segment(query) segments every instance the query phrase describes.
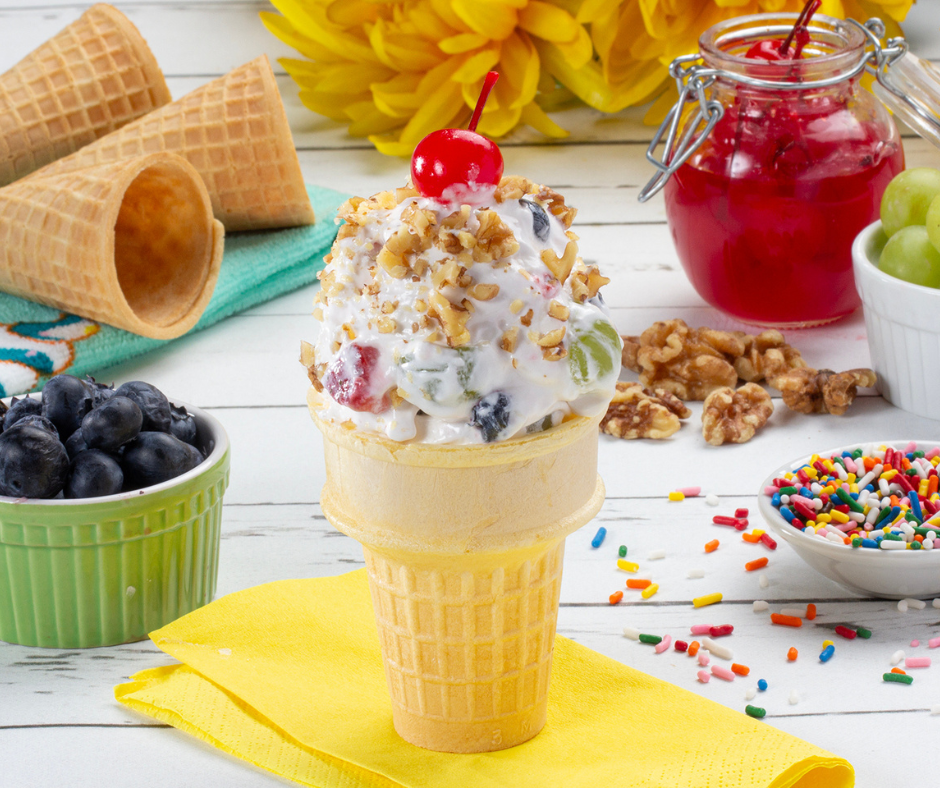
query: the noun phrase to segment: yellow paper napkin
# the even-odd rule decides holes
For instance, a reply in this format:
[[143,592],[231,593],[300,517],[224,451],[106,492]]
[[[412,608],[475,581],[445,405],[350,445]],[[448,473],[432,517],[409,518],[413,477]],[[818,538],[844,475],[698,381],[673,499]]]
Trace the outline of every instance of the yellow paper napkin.
[[365,572],[361,570],[345,575],[320,579],[279,581],[226,596],[151,634],[154,643],[183,664],[143,671],[114,690],[118,701],[283,777],[317,788],[374,788],[434,786],[488,788],[628,786],[632,788],[752,788],[851,788],[855,773],[847,761],[747,716],[613,661],[561,636],[556,640],[547,725],[532,741],[505,751],[472,755],[435,754],[406,743],[395,734]]

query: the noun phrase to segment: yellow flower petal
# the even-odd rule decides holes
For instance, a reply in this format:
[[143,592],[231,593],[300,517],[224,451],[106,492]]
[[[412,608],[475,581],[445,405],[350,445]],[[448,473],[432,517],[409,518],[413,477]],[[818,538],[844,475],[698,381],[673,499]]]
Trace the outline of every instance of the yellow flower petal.
[[496,65],[500,58],[500,49],[498,45],[481,51],[470,56],[453,75],[452,79],[459,83],[468,83],[475,82],[481,79]]
[[376,64],[350,63],[324,67],[318,89],[324,92],[340,93],[347,92],[354,94],[368,88],[373,82],[380,82],[390,79],[394,72],[383,66]]
[[350,135],[357,137],[366,137],[370,135],[384,134],[402,126],[404,122],[399,118],[390,118],[378,110],[372,103],[367,101],[356,104],[347,108],[347,114],[351,117],[351,122],[348,128]]
[[620,0],[584,0],[578,9],[576,15],[576,19],[579,23],[586,24],[598,21],[607,17],[618,10],[621,4]]
[[517,25],[518,15],[516,9],[495,0],[452,0],[453,10],[465,24],[475,31],[493,40],[503,40],[511,34]]
[[284,17],[270,12],[260,12],[260,17],[265,27],[280,40],[312,60],[334,62],[342,59],[329,49],[320,44],[298,34]]
[[336,54],[346,58],[371,62],[376,62],[376,56],[365,37],[350,33],[329,22],[322,8],[309,4],[302,4],[297,0],[271,0],[272,4],[287,18],[298,33],[320,44]]
[[522,110],[521,120],[525,123],[541,133],[553,138],[563,138],[569,135],[567,131],[555,123],[536,103],[532,102],[525,106]]
[[380,19],[371,28],[369,38],[373,48],[382,63],[396,70],[406,70],[423,71],[433,67],[441,61],[443,55],[432,43],[396,34],[384,20]]
[[381,11],[380,5],[366,0],[343,0],[343,2],[331,2],[326,9],[326,18],[334,24],[343,27],[352,27],[368,22],[373,22],[378,19]]
[[398,74],[386,82],[371,84],[371,90],[373,99],[377,108],[388,116],[399,118],[408,118],[422,105],[422,93],[419,89],[422,76],[419,72]]
[[304,105],[315,112],[335,120],[346,122],[348,118],[344,111],[345,106],[356,101],[367,100],[371,98],[369,93],[352,95],[344,94],[332,94],[308,90],[301,90],[298,96]]
[[449,54],[457,54],[471,51],[483,46],[489,42],[488,38],[478,33],[462,33],[441,40],[438,45],[442,52]]
[[520,10],[518,16],[518,23],[521,28],[536,37],[553,42],[568,42],[574,40],[584,29],[568,12],[563,9],[540,0],[531,0],[524,9]]
[[592,60],[593,52],[593,46],[590,37],[587,32],[583,27],[579,27],[577,36],[573,42],[557,42],[554,44],[570,64],[574,68],[580,68]]
[[510,106],[514,108],[522,108],[533,100],[537,92],[540,69],[540,59],[527,34],[516,32],[504,41],[501,50],[499,69],[502,77],[513,86],[516,96]]

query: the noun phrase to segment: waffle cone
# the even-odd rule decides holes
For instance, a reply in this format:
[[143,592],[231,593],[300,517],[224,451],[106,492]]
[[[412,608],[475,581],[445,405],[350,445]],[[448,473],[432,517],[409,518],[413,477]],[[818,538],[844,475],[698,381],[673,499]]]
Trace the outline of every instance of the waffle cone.
[[597,472],[598,419],[576,418],[546,432],[496,444],[455,447],[398,443],[320,420],[317,416],[318,395],[311,390],[311,411],[324,436],[327,479],[321,498],[322,511],[334,527],[362,542],[391,700],[395,730],[407,741],[431,750],[468,753],[506,749],[534,737],[544,725],[566,536],[590,520],[603,504],[604,488]]
[[93,6],[78,19],[0,76],[0,187],[73,152],[170,101],[171,96],[154,56],[135,26],[121,13],[109,5],[99,4]]
[[0,290],[153,338],[168,339],[182,335],[196,323],[208,303],[217,278],[222,256],[224,229],[212,216],[208,194],[197,172],[183,159],[167,152],[154,154],[49,177],[32,176],[0,189]]
[[45,169],[42,174],[65,172],[157,151],[169,151],[181,155],[195,167],[207,185],[215,217],[230,231],[256,230],[313,224],[314,216],[287,119],[270,63],[264,55],[197,89],[181,99],[151,113]]

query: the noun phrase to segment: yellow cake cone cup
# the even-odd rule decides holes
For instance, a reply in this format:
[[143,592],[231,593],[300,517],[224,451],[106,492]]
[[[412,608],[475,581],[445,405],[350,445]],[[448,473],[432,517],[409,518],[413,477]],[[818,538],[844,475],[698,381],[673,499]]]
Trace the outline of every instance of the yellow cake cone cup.
[[320,503],[325,516],[339,530],[363,544],[396,731],[408,742],[431,750],[463,753],[492,751],[515,746],[535,736],[544,727],[566,536],[592,519],[602,506],[605,491],[597,472],[598,418],[576,417],[548,431],[494,444],[459,446],[402,444],[319,419],[320,397],[312,388],[307,400],[314,420],[324,437],[327,476]]

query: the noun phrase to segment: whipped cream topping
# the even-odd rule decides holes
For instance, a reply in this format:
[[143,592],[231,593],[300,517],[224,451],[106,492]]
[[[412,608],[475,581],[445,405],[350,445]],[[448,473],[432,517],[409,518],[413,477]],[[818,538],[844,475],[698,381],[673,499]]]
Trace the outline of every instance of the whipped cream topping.
[[345,220],[323,271],[315,316],[322,322],[314,345],[305,347],[303,360],[327,404],[320,417],[403,441],[468,444],[500,440],[560,423],[568,414],[592,416],[607,409],[619,373],[621,344],[597,289],[607,280],[577,257],[576,236],[569,229],[574,213],[556,193],[520,178],[504,178],[494,195],[478,207],[422,198],[412,188],[382,193],[369,200],[351,199],[339,213]]

